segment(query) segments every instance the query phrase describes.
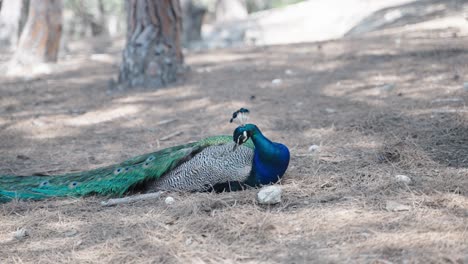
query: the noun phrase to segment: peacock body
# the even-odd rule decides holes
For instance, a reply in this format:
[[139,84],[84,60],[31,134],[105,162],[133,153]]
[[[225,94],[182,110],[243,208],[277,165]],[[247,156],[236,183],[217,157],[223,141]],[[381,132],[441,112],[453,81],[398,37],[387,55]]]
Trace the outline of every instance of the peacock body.
[[13,199],[24,199],[39,200],[54,197],[77,197],[91,195],[120,196],[130,191],[137,189],[151,192],[163,190],[178,191],[238,190],[246,186],[257,186],[277,182],[284,174],[289,164],[289,152],[286,146],[271,141],[265,137],[254,124],[241,124],[234,132],[234,136],[217,136],[209,137],[199,141],[164,149],[156,152],[135,157],[116,165],[83,172],[52,176],[24,176],[6,175],[0,176],[0,202],[7,202]]

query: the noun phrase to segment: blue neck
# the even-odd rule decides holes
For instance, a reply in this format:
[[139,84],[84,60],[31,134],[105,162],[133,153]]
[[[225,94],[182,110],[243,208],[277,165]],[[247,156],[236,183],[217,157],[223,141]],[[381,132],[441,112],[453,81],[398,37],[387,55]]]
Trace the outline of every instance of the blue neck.
[[290,154],[288,148],[283,144],[272,142],[262,134],[258,127],[252,124],[245,125],[246,130],[250,132],[252,140],[255,146],[252,173],[248,183],[250,185],[261,185],[270,184],[278,181],[284,174],[289,164]]

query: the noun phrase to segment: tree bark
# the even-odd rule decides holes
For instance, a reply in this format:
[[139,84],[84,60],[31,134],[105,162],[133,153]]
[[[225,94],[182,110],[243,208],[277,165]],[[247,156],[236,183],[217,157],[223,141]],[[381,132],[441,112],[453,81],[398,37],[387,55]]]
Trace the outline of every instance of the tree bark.
[[244,0],[217,0],[215,10],[216,21],[219,22],[224,22],[247,18],[248,15],[246,1]]
[[29,12],[26,24],[20,38],[18,47],[14,57],[15,62],[24,65],[47,62],[56,62],[59,49],[62,30],[62,0],[30,0]]
[[184,46],[189,46],[190,42],[197,41],[201,41],[201,30],[204,17],[207,11],[207,9],[203,6],[194,2],[193,0],[181,0],[181,3],[183,15],[183,42]]
[[178,0],[126,0],[128,16],[127,21],[127,36],[126,45],[123,52],[123,59],[120,70],[119,79],[120,84],[127,87],[150,87],[154,88],[161,87],[176,81],[179,74],[183,69],[183,56],[181,48],[182,21],[180,4]]
[[0,9],[0,44],[11,48],[16,47],[21,33],[24,27],[27,18],[29,6],[29,0],[5,0],[0,2],[2,7],[4,7]]

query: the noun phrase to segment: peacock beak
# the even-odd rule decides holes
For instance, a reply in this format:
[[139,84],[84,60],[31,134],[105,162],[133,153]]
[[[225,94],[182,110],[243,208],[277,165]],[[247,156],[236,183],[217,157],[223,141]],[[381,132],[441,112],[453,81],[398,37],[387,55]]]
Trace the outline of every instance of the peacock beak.
[[233,152],[238,148],[239,144],[237,143],[235,143],[233,147]]

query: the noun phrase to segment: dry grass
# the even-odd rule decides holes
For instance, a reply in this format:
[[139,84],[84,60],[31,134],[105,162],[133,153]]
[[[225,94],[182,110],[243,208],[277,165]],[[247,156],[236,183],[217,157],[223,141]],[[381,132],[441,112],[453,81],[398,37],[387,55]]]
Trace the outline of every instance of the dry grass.
[[[433,38],[435,32],[418,32],[417,36],[410,34],[400,35],[402,46],[395,46],[393,34],[322,43],[220,51],[188,55],[192,71],[185,82],[157,91],[141,90],[122,92],[108,89],[108,81],[117,71],[118,61],[107,60],[98,62],[75,54],[51,76],[27,81],[1,79],[0,108],[4,113],[0,118],[0,173],[26,174],[37,172],[61,172],[88,169],[110,164],[128,157],[215,134],[230,134],[233,128],[227,121],[232,110],[244,106],[251,108],[253,119],[268,137],[288,145],[292,153],[291,165],[282,183],[284,189],[283,202],[275,206],[262,206],[255,203],[256,190],[231,193],[170,194],[177,201],[168,207],[163,201],[144,202],[108,208],[100,207],[100,197],[32,202],[19,201],[0,205],[0,263],[187,263],[468,263],[468,117],[464,103],[468,102],[468,93],[462,90],[462,76],[468,76],[467,38]],[[386,210],[387,200],[410,206],[409,210],[397,212]],[[413,184],[407,185],[394,181],[397,173],[412,177]],[[12,238],[18,228],[28,229],[30,235],[22,239]],[[184,133],[166,141],[158,140],[177,131]],[[319,151],[311,153],[307,150],[312,143],[321,146]],[[119,57],[118,46],[108,50],[115,59]],[[278,86],[270,82],[277,77],[284,81]],[[445,98],[457,98],[462,101],[436,101]],[[395,84],[393,89],[384,88],[387,83]]]

